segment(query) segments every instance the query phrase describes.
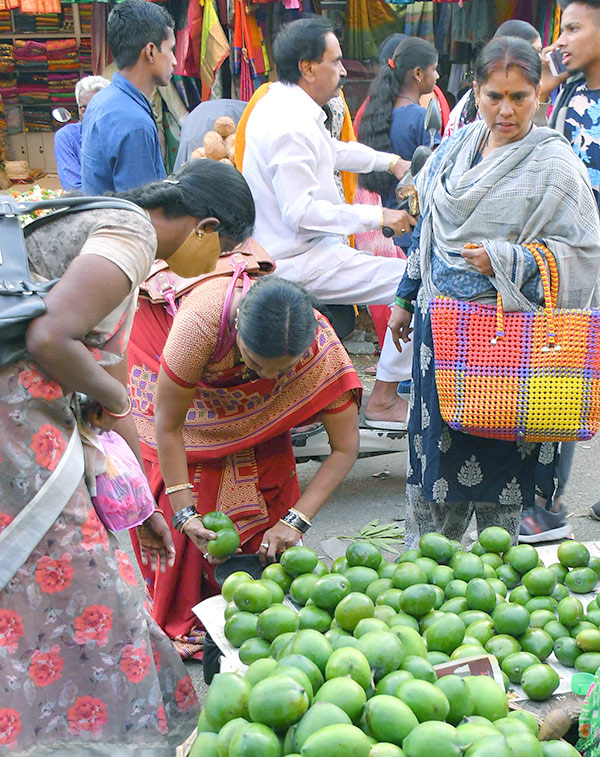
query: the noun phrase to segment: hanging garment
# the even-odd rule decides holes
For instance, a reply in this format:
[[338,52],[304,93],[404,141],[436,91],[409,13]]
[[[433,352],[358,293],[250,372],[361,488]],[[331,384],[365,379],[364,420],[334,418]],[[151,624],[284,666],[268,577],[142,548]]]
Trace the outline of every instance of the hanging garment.
[[234,51],[234,73],[240,74],[239,99],[249,101],[260,82],[260,77],[269,72],[268,60],[263,36],[254,14],[249,11],[246,0],[235,0]]
[[384,39],[398,30],[398,19],[390,6],[381,0],[347,0],[346,26],[344,40],[344,48],[345,56],[351,59],[361,60],[378,59],[378,51],[379,45]]
[[435,40],[433,20],[433,2],[430,0],[426,2],[413,2],[408,5],[406,18],[405,33],[409,36],[413,36],[422,38],[434,45]]
[[210,95],[217,71],[229,55],[230,49],[229,43],[221,24],[212,0],[199,0],[204,7],[202,26],[200,72],[202,83],[202,100],[208,99]]
[[177,62],[174,68],[174,73],[178,75],[200,77],[202,32],[203,26],[203,9],[199,2],[191,0],[188,7],[187,24],[185,28],[176,33],[176,46],[175,55]]
[[494,7],[494,0],[478,0],[478,2],[469,2],[464,4],[462,8],[457,5],[452,5],[452,36],[455,43],[461,42],[473,45],[483,44],[493,37],[496,27]]

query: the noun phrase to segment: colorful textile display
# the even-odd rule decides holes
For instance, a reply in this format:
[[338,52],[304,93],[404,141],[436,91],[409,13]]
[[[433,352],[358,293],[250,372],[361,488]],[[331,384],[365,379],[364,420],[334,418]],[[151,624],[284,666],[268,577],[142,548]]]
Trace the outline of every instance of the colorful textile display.
[[4,103],[7,104],[12,104],[18,102],[17,79],[15,75],[10,73],[8,74],[0,74],[0,94]]
[[221,25],[219,18],[215,9],[213,0],[200,0],[203,10],[201,45],[200,74],[202,82],[202,100],[208,99],[214,82],[217,71],[229,55],[230,49],[229,43]]
[[49,13],[54,13],[56,14],[61,12],[61,7],[60,0],[19,0],[20,9],[22,13],[30,13],[34,14]]
[[16,66],[18,70],[23,69],[23,70],[32,69],[38,70],[47,68],[47,58],[46,47],[43,42],[35,40],[15,40],[14,45],[14,55]]
[[75,91],[75,87],[79,78],[79,73],[49,73],[48,78],[50,102],[67,107],[76,104]]
[[92,67],[92,46],[91,39],[82,39],[80,43],[79,49],[79,53],[80,65],[87,71],[91,71]]
[[398,19],[391,7],[382,0],[348,0],[346,14],[346,25],[344,39],[344,53],[346,57],[358,60],[378,59],[378,45],[388,36],[398,31]]
[[434,45],[435,42],[433,18],[434,20],[434,10],[433,3],[431,0],[427,2],[412,2],[407,7],[405,26],[405,34],[422,38]]
[[[200,77],[202,26],[203,13],[199,2],[189,2],[185,28],[176,32],[176,47],[175,51],[176,63],[174,70],[175,75]],[[100,7],[98,3],[94,3],[94,8]]]
[[91,34],[92,26],[92,4],[83,4],[79,6],[79,13],[81,33],[87,35]]
[[256,17],[249,9],[246,0],[235,0],[234,53],[234,73],[240,74],[239,99],[249,101],[260,82],[260,77],[268,73],[270,68],[262,31],[257,22]]
[[12,44],[0,44],[0,72],[11,72],[15,70],[14,48]]

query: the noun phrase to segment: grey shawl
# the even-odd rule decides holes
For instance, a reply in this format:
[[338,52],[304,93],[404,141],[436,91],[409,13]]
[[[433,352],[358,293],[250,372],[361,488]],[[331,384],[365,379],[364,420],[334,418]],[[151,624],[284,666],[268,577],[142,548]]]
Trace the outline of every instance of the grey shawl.
[[[483,121],[462,129],[440,146],[418,176],[417,185],[422,207],[422,222],[418,259],[422,284],[418,301],[423,308],[432,297],[445,294],[432,282],[431,267],[432,247],[454,273],[461,270],[472,273],[472,268],[459,254],[465,243],[482,243],[488,253],[495,275],[488,278],[493,287],[480,301],[495,302],[494,290],[500,291],[506,311],[528,311],[537,307],[521,293],[528,253],[521,245],[541,240],[555,256],[559,273],[558,307],[583,308],[598,303],[600,263],[600,225],[597,207],[585,167],[574,154],[566,139],[549,128],[533,129],[521,140],[497,149],[472,168],[473,160],[488,128]],[[415,279],[414,262],[410,277]]]

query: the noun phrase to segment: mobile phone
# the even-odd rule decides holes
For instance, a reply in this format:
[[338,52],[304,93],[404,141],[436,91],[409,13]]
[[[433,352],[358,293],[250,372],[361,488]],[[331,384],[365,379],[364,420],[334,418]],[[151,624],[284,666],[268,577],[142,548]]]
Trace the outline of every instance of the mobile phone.
[[558,77],[565,73],[567,69],[563,63],[562,58],[562,54],[560,50],[556,49],[551,51],[547,54],[547,58],[550,70],[553,76]]

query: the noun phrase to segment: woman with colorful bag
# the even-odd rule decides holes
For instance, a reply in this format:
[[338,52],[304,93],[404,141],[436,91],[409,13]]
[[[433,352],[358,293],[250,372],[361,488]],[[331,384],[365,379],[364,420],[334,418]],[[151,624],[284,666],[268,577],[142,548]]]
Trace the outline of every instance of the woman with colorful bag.
[[[451,538],[461,539],[474,511],[479,530],[490,525],[504,526],[517,542],[522,507],[533,507],[536,483],[548,496],[552,491],[557,444],[538,441],[520,428],[520,418],[507,418],[514,431],[512,442],[491,427],[474,431],[465,416],[452,428],[442,417],[438,390],[441,377],[451,375],[459,412],[475,392],[489,407],[489,419],[502,399],[502,389],[508,387],[516,397],[530,385],[529,342],[513,340],[512,384],[499,384],[496,345],[504,351],[505,339],[501,327],[502,309],[493,309],[499,293],[506,320],[520,312],[531,314],[546,300],[547,309],[541,317],[545,334],[552,303],[559,308],[588,308],[594,303],[600,268],[600,227],[595,201],[585,169],[561,136],[548,128],[537,128],[532,124],[538,101],[541,67],[540,55],[524,40],[509,37],[493,39],[483,50],[476,64],[475,91],[483,120],[466,127],[441,144],[416,180],[423,215],[415,232],[408,265],[389,324],[398,347],[410,340],[412,312],[414,316],[413,394],[409,427],[410,451],[407,484],[407,546],[415,546],[421,534],[439,530]],[[434,356],[432,314],[439,299],[445,297],[475,311],[482,304],[491,306],[491,332],[483,339],[470,328],[469,316],[445,331]],[[478,351],[484,366],[477,377],[468,372],[472,353]],[[552,255],[556,268],[552,294],[544,264]],[[443,365],[439,345],[453,349],[452,358]],[[570,407],[565,409],[562,424],[572,423]],[[548,334],[548,350],[557,355],[552,336]],[[591,348],[587,357],[596,361],[597,349]],[[469,427],[470,434],[455,429]]]
[[[27,336],[28,354],[0,368],[0,739],[0,754],[95,755],[123,754],[172,755],[194,733],[199,709],[192,682],[173,646],[143,608],[133,567],[95,511],[85,478],[95,479],[96,469],[85,464],[81,438],[97,439],[91,429],[115,430],[139,450],[126,385],[126,350],[140,284],[146,279],[155,257],[174,263],[194,263],[196,274],[214,268],[219,233],[230,231],[209,213],[201,216],[197,199],[207,187],[229,196],[242,194],[253,209],[253,201],[246,183],[235,169],[213,161],[193,161],[166,181],[153,184],[137,199],[147,210],[107,197],[107,207],[48,217],[26,239],[30,268],[45,279],[60,279],[45,298],[47,311],[30,324]],[[144,560],[164,570],[175,554],[164,515],[157,510],[145,522],[140,533]],[[74,389],[90,398],[84,407],[73,399]]]
[[[358,451],[358,410],[361,386],[349,357],[326,318],[313,309],[313,299],[299,286],[273,276],[247,275],[244,261],[227,276],[205,278],[177,302],[178,310],[174,319],[163,305],[143,302],[136,317],[130,353],[130,385],[146,470],[158,505],[172,520],[172,535],[177,551],[174,565],[163,574],[144,565],[140,566],[147,583],[154,618],[174,642],[183,657],[202,657],[204,631],[192,610],[194,605],[219,591],[213,575],[214,559],[208,554],[207,543],[216,535],[203,527],[200,515],[217,510],[230,516],[240,537],[243,551],[270,561],[301,538],[316,514],[353,465]],[[320,417],[327,431],[332,451],[301,496],[289,430]]]

